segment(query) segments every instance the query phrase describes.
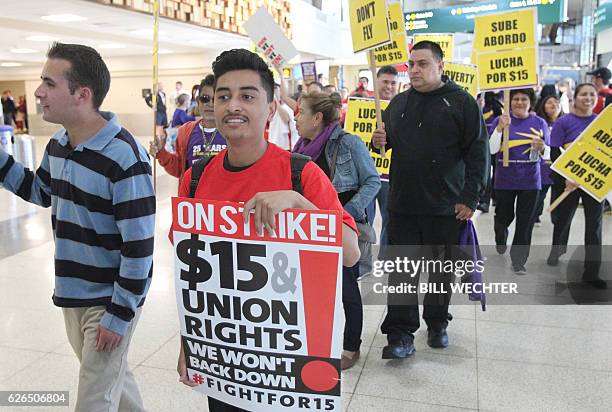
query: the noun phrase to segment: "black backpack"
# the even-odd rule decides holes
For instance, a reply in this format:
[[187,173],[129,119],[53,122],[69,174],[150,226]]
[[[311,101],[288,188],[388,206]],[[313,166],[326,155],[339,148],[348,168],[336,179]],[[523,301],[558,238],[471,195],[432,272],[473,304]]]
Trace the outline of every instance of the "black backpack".
[[[311,160],[309,156],[296,153],[291,153],[290,157],[292,190],[297,192],[303,195],[303,189],[301,180],[301,176],[303,169],[307,163],[307,162]],[[190,184],[190,190],[189,197],[194,198],[202,174],[209,161],[214,157],[210,156],[206,156],[193,163],[192,168],[192,172]]]

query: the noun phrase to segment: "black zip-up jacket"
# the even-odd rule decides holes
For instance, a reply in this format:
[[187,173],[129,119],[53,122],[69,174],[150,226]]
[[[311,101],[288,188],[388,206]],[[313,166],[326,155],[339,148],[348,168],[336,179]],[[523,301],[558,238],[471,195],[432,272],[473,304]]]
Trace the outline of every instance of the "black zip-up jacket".
[[421,93],[413,89],[400,93],[392,100],[382,115],[387,137],[387,150],[392,149],[390,173],[390,190],[387,208],[394,213],[414,215],[455,215],[455,203],[461,203],[475,210],[482,190],[488,178],[490,163],[488,135],[480,109],[475,99],[444,75],[444,85],[438,89],[427,93]]

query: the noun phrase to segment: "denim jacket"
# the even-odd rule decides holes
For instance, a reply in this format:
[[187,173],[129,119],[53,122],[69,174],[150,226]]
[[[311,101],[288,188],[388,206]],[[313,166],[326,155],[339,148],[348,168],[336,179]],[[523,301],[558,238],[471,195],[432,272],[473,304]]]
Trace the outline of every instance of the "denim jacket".
[[336,168],[332,183],[337,192],[340,193],[351,190],[358,191],[343,208],[357,221],[365,221],[365,208],[376,196],[381,185],[379,176],[367,147],[359,137],[346,133],[339,124],[331,135],[325,147],[325,154],[327,162],[331,169],[333,156],[341,133],[345,133],[342,137],[336,163]]

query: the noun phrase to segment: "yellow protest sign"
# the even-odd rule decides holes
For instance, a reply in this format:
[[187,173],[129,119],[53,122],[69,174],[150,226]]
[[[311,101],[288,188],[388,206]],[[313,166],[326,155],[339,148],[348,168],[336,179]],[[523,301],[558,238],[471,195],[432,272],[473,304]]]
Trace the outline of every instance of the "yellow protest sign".
[[475,27],[473,48],[478,68],[479,91],[484,91],[496,89],[506,89],[533,86],[537,85],[537,39],[536,35],[537,15],[537,9],[531,8],[521,10],[477,16],[474,19]]
[[444,63],[444,74],[448,76],[453,81],[466,90],[471,95],[475,98],[478,93],[478,89],[477,66],[464,64],[452,63]]
[[454,34],[415,34],[413,37],[413,44],[427,40],[439,44],[443,52],[444,61],[452,61],[454,54]]
[[537,44],[536,29],[537,23],[537,8],[527,8],[522,10],[498,13],[486,15],[479,15],[474,17],[474,41],[473,46],[479,53],[528,47],[535,47]]
[[596,119],[584,130],[579,138],[582,142],[586,143],[598,149],[608,156],[612,156],[612,104],[598,115]]
[[612,158],[588,143],[579,138],[553,163],[552,168],[566,178],[571,180],[579,184],[580,188],[596,199],[600,202],[605,198],[612,188]]
[[[392,40],[389,44],[375,48],[374,51],[375,62],[376,66],[392,65],[397,64],[406,63],[408,60],[408,54],[406,41],[406,37],[404,33],[392,33]],[[370,65],[370,56],[368,53],[368,62]]]
[[388,22],[387,7],[385,0],[349,0],[350,23],[353,46],[353,50],[355,53],[389,43],[391,39]]
[[388,4],[388,8],[389,26],[392,33],[401,33],[405,35],[405,31],[404,16],[401,3],[397,2]]
[[[358,99],[349,99],[345,121],[345,125],[344,129],[349,133],[359,136],[368,148],[377,170],[382,180],[388,180],[391,155],[391,150],[387,150],[384,160],[378,153],[374,152],[371,142],[372,135],[376,127],[376,113],[374,100]],[[382,111],[386,108],[389,102],[384,100],[380,101]]]
[[534,46],[530,48],[502,51],[483,53],[478,53],[478,82],[480,91],[525,87],[537,85],[537,50]]

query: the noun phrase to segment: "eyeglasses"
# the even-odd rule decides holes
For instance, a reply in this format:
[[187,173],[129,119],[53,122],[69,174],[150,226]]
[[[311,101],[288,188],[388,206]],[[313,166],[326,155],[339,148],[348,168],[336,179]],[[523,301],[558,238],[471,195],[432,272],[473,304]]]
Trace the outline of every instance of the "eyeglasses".
[[210,96],[206,95],[202,95],[198,97],[199,101],[205,104],[206,104],[214,100],[214,98]]

